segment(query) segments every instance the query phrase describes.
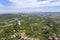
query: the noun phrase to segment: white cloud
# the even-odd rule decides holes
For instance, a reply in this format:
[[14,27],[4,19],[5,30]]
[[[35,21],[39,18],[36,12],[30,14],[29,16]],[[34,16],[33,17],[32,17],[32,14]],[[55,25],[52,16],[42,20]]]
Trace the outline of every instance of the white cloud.
[[13,7],[21,8],[28,7],[35,8],[33,7],[38,7],[51,6],[60,6],[60,1],[58,1],[50,3],[50,2],[54,0],[48,0],[40,2],[39,2],[36,0],[11,0],[9,1],[13,3]]
[[[43,11],[41,12],[45,11],[43,12],[47,11],[60,11],[60,9],[56,8],[53,7],[56,6],[60,6],[60,0],[58,1],[54,0],[56,1],[52,0],[40,1],[39,2],[36,0],[9,0],[12,4],[11,5],[7,7],[7,6],[2,4],[1,2],[0,5],[0,12],[4,12],[2,11],[7,12],[36,12],[36,11],[38,12]],[[50,2],[53,1],[55,2]],[[2,9],[4,10],[1,10]],[[55,10],[55,9],[56,9],[57,10]]]
[[13,3],[13,5],[12,3],[13,7],[21,8],[28,7],[32,8],[36,7],[40,7],[43,6],[41,7],[45,6],[50,5],[50,1],[53,1],[51,0],[50,0],[39,2],[36,0],[11,0],[9,1]]
[[57,2],[54,2],[46,4],[44,5],[47,6],[53,7],[56,6],[60,6],[60,1],[55,1]]
[[18,7],[38,7],[39,5],[38,1],[37,3],[36,0],[10,0],[13,4],[13,6]]
[[[12,5],[5,8],[5,11],[3,8],[4,11],[13,12],[36,12],[37,11],[38,12],[43,11],[41,12],[45,11],[43,12],[47,11],[60,11],[60,10],[57,9],[58,10],[55,10],[55,8],[52,7],[55,6],[60,6],[60,1],[52,2],[50,2],[54,0],[52,0],[40,1],[39,2],[36,0],[9,0],[12,4]],[[0,3],[0,8],[5,6],[1,4]],[[48,8],[49,7],[51,8]],[[0,9],[0,11],[1,11],[1,10]]]
[[0,3],[0,7],[4,7],[4,5]]

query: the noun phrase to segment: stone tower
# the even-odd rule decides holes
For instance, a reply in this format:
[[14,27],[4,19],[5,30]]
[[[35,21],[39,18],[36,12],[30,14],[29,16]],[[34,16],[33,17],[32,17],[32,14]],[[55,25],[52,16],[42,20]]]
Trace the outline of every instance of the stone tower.
[[18,25],[21,25],[21,21],[19,19],[18,21]]

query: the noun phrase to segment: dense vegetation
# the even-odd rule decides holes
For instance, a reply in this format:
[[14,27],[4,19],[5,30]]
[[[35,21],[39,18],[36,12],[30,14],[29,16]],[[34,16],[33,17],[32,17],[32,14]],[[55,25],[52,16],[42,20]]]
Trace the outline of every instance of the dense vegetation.
[[[30,37],[37,37],[41,39],[42,40],[48,40],[48,36],[52,33],[56,33],[58,36],[60,33],[60,17],[59,19],[60,15],[59,13],[59,15],[51,14],[47,14],[49,15],[45,14],[42,15],[40,14],[35,15],[37,14],[0,14],[0,40],[2,39],[5,40],[3,39],[10,40],[12,39],[10,39],[10,35],[15,33],[12,31],[15,30],[16,30],[16,34],[19,35],[20,32],[24,32]],[[18,20],[22,21],[21,22],[21,25],[15,25]],[[18,40],[19,37],[17,36],[17,38],[13,39],[12,40]]]

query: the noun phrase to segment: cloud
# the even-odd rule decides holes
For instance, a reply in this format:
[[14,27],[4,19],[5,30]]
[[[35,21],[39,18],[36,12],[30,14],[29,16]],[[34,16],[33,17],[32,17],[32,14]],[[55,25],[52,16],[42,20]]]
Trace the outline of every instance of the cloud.
[[[8,6],[7,6],[0,4],[0,7],[4,7],[3,9],[4,11],[13,12],[38,12],[43,11],[41,12],[45,11],[43,12],[48,11],[60,11],[60,8],[59,10],[60,7],[58,8],[59,7],[54,7],[56,6],[60,6],[60,2],[60,0],[42,0],[44,1],[38,0],[9,0],[9,2],[6,2],[9,3],[10,2],[12,4]],[[2,8],[0,8],[0,9],[1,9]]]
[[14,7],[21,7],[19,8],[23,7],[21,8],[27,7],[31,7],[31,8],[43,6],[44,4],[48,4],[51,0],[50,0],[39,2],[36,0],[10,0],[10,2],[12,2]]
[[[55,2],[52,0],[41,1],[35,0],[10,0],[8,1],[12,2],[12,6],[10,7],[21,8],[28,8],[26,7],[31,8],[41,7],[50,6],[60,6],[60,1],[57,1]],[[52,1],[54,2],[51,2]]]
[[48,3],[46,6],[60,6],[60,1],[55,1],[57,2]]
[[12,2],[14,7],[18,7],[22,8],[27,7],[38,7],[39,5],[38,1],[37,3],[36,0],[10,0],[10,2]]
[[4,5],[0,3],[0,7],[4,7]]

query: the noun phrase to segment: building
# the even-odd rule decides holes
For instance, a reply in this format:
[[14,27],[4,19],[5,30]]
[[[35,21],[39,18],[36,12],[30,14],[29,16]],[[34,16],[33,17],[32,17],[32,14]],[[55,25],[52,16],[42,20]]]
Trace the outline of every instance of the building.
[[21,38],[21,40],[41,40],[38,38],[28,37],[24,32],[20,34]]
[[18,25],[21,25],[21,21],[19,19],[18,21]]
[[16,38],[16,36],[15,35],[11,35],[10,39],[11,38]]
[[56,34],[54,32],[53,34],[49,36],[48,40],[58,40],[58,38]]

